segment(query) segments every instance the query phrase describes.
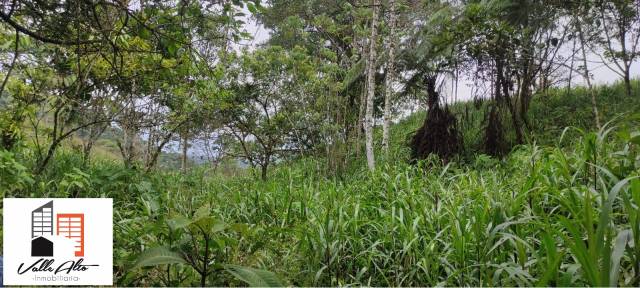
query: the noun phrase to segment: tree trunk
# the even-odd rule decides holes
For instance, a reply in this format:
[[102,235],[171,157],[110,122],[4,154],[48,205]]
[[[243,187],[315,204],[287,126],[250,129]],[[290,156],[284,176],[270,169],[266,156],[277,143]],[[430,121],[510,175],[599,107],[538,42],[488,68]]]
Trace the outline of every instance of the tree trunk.
[[84,145],[83,146],[83,162],[84,164],[88,164],[90,163],[90,159],[92,147],[94,142],[91,140],[90,140]]
[[632,95],[632,90],[630,78],[630,67],[626,67],[624,73],[624,82],[626,95],[627,97],[631,97]]
[[592,107],[596,126],[599,130],[601,126],[600,122],[599,115],[597,106],[596,95],[591,82],[588,67],[585,48],[585,41],[583,33],[580,22],[578,20],[577,24],[578,32],[580,38],[583,62],[584,67],[583,68],[583,76],[587,84],[591,97]]
[[88,134],[82,145],[83,153],[83,160],[84,164],[89,164],[90,160],[91,152],[94,144],[101,136],[107,128],[109,124],[105,122],[105,124],[93,125],[88,128]]
[[261,178],[264,182],[265,181],[269,178],[267,178],[268,166],[266,165],[261,165]]
[[573,44],[571,58],[569,73],[568,79],[567,94],[568,95],[571,91],[572,78],[573,76],[574,65],[576,46],[576,42],[574,37]]
[[123,130],[123,143],[122,147],[123,155],[123,160],[126,168],[128,169],[132,167],[134,156],[134,139],[135,135],[134,128],[129,126],[125,126]]
[[156,149],[150,149],[153,151],[147,151],[148,156],[147,157],[145,165],[145,172],[149,172],[156,166],[158,159],[159,156],[162,152],[162,150],[172,137],[173,133],[171,133],[167,135],[165,139],[160,142],[155,148]]
[[[501,60],[496,62],[496,95],[495,97],[497,102],[508,107],[511,116],[513,128],[516,134],[516,141],[519,145],[523,143],[523,136],[522,127],[519,122],[516,107],[518,99],[512,100],[510,94],[510,88],[504,68],[504,60]],[[528,96],[522,93],[522,91],[528,91],[530,82],[523,80],[521,85],[519,94],[521,109],[520,117],[524,117],[526,114],[528,99],[523,99],[523,96]],[[531,77],[526,75],[525,74],[525,78]]]
[[60,137],[59,139],[54,139],[49,147],[49,148],[45,157],[38,161],[38,163],[34,172],[34,174],[38,175],[42,173],[45,169],[49,162],[53,156],[57,148],[61,141]]
[[[361,144],[360,140],[364,126],[365,108],[367,100],[367,93],[366,89],[367,85],[366,81],[364,81],[362,86],[362,90],[360,94],[359,110],[356,128],[356,137],[355,141],[356,149],[356,156],[359,157],[361,152]],[[365,63],[365,71],[368,72],[368,67],[369,63],[368,60]],[[368,51],[363,51],[363,55],[364,54],[368,53]]]
[[262,181],[266,181],[268,178],[268,167],[270,163],[270,155],[267,155],[263,162],[260,164],[261,170],[261,177]]
[[528,119],[528,111],[530,107],[530,104],[532,100],[531,79],[528,72],[523,78],[521,83],[521,87],[519,89],[520,109],[520,113],[519,115],[521,120],[524,127],[518,123],[516,124],[520,125],[518,129],[516,129],[516,133],[520,132],[519,139],[520,143],[522,143],[522,129],[525,128],[531,130],[532,128]]
[[124,115],[122,116],[121,125],[123,135],[122,142],[118,141],[118,147],[120,148],[121,154],[123,158],[123,163],[127,169],[133,168],[133,163],[136,155],[134,142],[138,131],[138,127],[136,127],[136,116],[135,106],[133,101],[131,98],[127,100],[130,102],[124,105],[128,105],[124,109]]
[[373,145],[373,124],[374,120],[373,113],[373,105],[375,93],[376,47],[377,27],[379,8],[379,0],[373,0],[373,15],[371,25],[371,29],[370,46],[368,58],[369,65],[367,71],[367,97],[366,101],[365,124],[366,150],[367,163],[369,170],[373,171],[375,168],[375,163]]
[[385,156],[388,156],[389,144],[389,130],[391,119],[391,100],[393,97],[393,82],[395,79],[395,54],[397,38],[396,33],[396,17],[397,19],[395,0],[389,0],[390,10],[390,16],[389,23],[390,31],[388,43],[388,47],[389,51],[385,84],[385,104],[384,109],[383,136],[382,145]]

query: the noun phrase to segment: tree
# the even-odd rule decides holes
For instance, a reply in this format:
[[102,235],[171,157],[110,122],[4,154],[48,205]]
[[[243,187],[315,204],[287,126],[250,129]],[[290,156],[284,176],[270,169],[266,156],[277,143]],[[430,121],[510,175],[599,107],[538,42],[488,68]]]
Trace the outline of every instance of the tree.
[[[83,1],[68,1],[52,4],[39,1],[13,1],[3,6],[0,16],[4,28],[13,29],[16,36],[15,50],[21,45],[22,61],[14,59],[2,85],[2,89],[12,87],[7,101],[13,115],[5,127],[3,123],[3,146],[10,149],[15,144],[18,132],[10,127],[20,127],[27,118],[34,127],[37,164],[34,169],[36,173],[42,172],[62,142],[84,128],[107,121],[106,119],[92,119],[82,118],[78,112],[88,105],[94,89],[105,79],[105,75],[96,76],[92,74],[95,63],[115,51],[118,46],[114,39],[123,35],[124,25],[119,20],[124,17],[126,8],[115,3],[95,3]],[[21,66],[14,79],[23,79],[23,85],[15,86],[10,80],[12,67],[19,62]],[[46,117],[48,128],[38,127]],[[40,112],[34,108],[43,108]]]
[[[573,44],[572,53],[580,52],[578,60],[581,60],[581,65],[578,65],[576,72],[580,74],[585,80],[590,98],[592,111],[594,118],[594,123],[597,128],[601,127],[596,95],[591,79],[591,74],[588,63],[587,54],[587,49],[596,43],[602,32],[598,26],[592,23],[599,22],[599,16],[596,10],[597,7],[593,1],[584,1],[580,2],[566,2],[562,8],[566,11],[564,12],[568,17],[570,30],[572,34]],[[576,41],[579,41],[579,49],[576,51]],[[573,61],[574,55],[572,55],[572,60],[570,68],[573,70]]]
[[[535,93],[536,79],[541,79],[537,86],[543,90],[548,86],[546,78],[548,73],[560,65],[554,61],[567,33],[567,25],[558,25],[562,10],[558,4],[549,1],[495,0],[469,3],[464,6],[464,11],[456,29],[464,35],[463,51],[472,62],[475,69],[473,76],[481,83],[488,83],[489,87],[491,103],[488,107],[484,141],[485,151],[490,154],[501,154],[507,151],[509,141],[505,129],[511,128],[515,135],[514,143],[524,143],[527,128],[532,129],[527,117],[531,101]],[[511,119],[510,123],[502,123],[504,119]]]
[[610,0],[606,1],[596,1],[594,9],[596,9],[597,17],[593,23],[600,24],[601,26],[595,42],[604,49],[605,53],[594,53],[601,57],[605,65],[612,71],[620,76],[624,81],[627,98],[632,95],[632,89],[630,76],[631,67],[636,59],[640,58],[640,2],[636,0]]
[[[21,64],[18,60],[20,54],[20,50],[24,50],[24,42],[28,42],[28,39],[20,38],[20,33],[2,29],[0,36],[5,44],[0,55],[10,55],[2,58],[10,63],[8,67],[3,67],[4,75],[0,89],[0,105],[3,109],[0,113],[0,148],[7,150],[13,149],[22,135],[19,123],[22,123],[29,108],[33,103],[25,97],[30,93],[30,85],[26,84],[23,74],[11,75],[15,67]],[[22,48],[19,43],[23,42]]]
[[71,0],[55,2],[24,0],[26,1],[11,1],[2,6],[0,13],[0,19],[18,32],[43,43],[61,46],[88,46],[96,48],[105,45],[109,47],[117,47],[116,39],[126,33],[129,17],[133,15],[133,11],[129,9],[126,3],[118,1],[91,1]]
[[[8,67],[0,88],[0,100],[2,97],[2,95],[9,80],[14,67],[15,67],[17,60],[19,56],[19,48],[20,32],[16,30],[15,35],[15,39],[12,40],[14,48],[13,51],[13,56],[11,62]],[[11,43],[11,41],[8,41],[4,43]]]
[[593,114],[595,121],[596,128],[600,128],[601,126],[597,104],[596,95],[591,81],[591,77],[588,66],[586,50],[587,40],[584,34],[585,34],[582,27],[581,19],[576,19],[576,26],[578,37],[580,41],[580,48],[582,56],[582,74],[587,84],[587,87],[590,94]]
[[[183,1],[177,4],[172,1],[159,1],[141,2],[139,7],[116,1],[87,1],[69,0],[52,3],[37,1],[13,1],[3,6],[0,16],[3,26],[13,30],[19,39],[30,39],[45,45],[29,47],[23,45],[22,58],[26,64],[15,78],[30,79],[19,92],[8,74],[2,85],[12,89],[12,93],[29,91],[30,97],[11,94],[9,106],[24,112],[31,106],[42,108],[38,113],[15,113],[2,128],[3,146],[11,146],[17,133],[10,127],[19,127],[27,114],[34,128],[37,163],[35,172],[42,172],[62,142],[77,134],[82,136],[84,159],[88,159],[93,143],[110,124],[115,123],[114,129],[122,131],[123,141],[118,143],[126,166],[132,168],[141,150],[146,171],[154,167],[159,154],[176,133],[186,135],[191,132],[185,123],[196,123],[194,115],[208,115],[204,112],[198,113],[194,107],[204,107],[193,103],[206,102],[202,95],[202,82],[215,82],[223,73],[217,69],[219,47],[228,45],[228,40],[244,37],[235,18],[241,16],[230,5],[243,6],[245,2],[251,2],[254,8],[260,6],[253,1],[235,1],[221,4],[196,1]],[[20,62],[18,58],[11,66]]]
[[[100,102],[91,100],[99,93],[98,88],[105,79],[103,73],[94,73],[100,56],[96,55],[85,56],[69,51],[62,47],[55,47],[48,51],[55,51],[59,53],[51,59],[43,55],[32,55],[40,59],[36,71],[51,63],[53,68],[48,70],[46,74],[41,73],[33,74],[29,77],[40,89],[35,95],[42,98],[38,101],[41,111],[30,115],[30,120],[35,135],[34,143],[36,147],[36,153],[37,163],[34,169],[35,174],[42,173],[63,141],[73,136],[76,132],[94,125],[103,125],[110,122],[120,111],[113,109],[104,110],[102,116],[91,118],[81,114],[87,107]],[[50,123],[50,127],[48,127],[42,123]],[[45,137],[41,138],[41,130]]]
[[94,144],[102,135],[110,125],[113,118],[114,109],[116,106],[113,102],[123,100],[109,87],[102,87],[92,91],[92,96],[90,100],[81,104],[78,108],[80,121],[84,123],[95,123],[79,130],[78,133],[82,142],[81,147],[82,158],[85,163],[89,163],[91,154]]
[[[331,81],[331,85],[326,85],[330,92],[322,94],[323,102],[327,105],[322,110],[327,112],[326,123],[335,123],[324,133],[331,133],[325,137],[331,140],[326,147],[327,157],[330,166],[329,170],[339,174],[347,164],[349,155],[359,155],[367,93],[365,86],[368,60],[366,54],[368,49],[367,40],[370,33],[371,7],[360,0],[340,0],[336,1],[318,0],[270,0],[268,6],[258,16],[261,22],[272,31],[268,44],[281,46],[286,49],[293,49],[297,46],[306,48],[310,57],[322,67],[322,78],[325,84]],[[363,112],[358,114],[361,107]]]
[[375,161],[373,135],[374,115],[374,108],[373,106],[374,102],[376,82],[375,81],[375,72],[377,67],[376,62],[377,28],[378,17],[380,6],[379,0],[372,0],[372,6],[373,12],[371,22],[371,29],[369,41],[368,61],[367,70],[367,92],[366,103],[365,120],[364,122],[366,154],[368,168],[372,171],[375,169]]
[[260,178],[267,180],[269,167],[274,163],[292,154],[301,153],[311,148],[318,130],[317,126],[321,121],[315,120],[312,111],[315,98],[308,94],[306,85],[314,83],[313,66],[305,49],[299,48],[289,51],[277,46],[272,46],[250,53],[245,51],[229,74],[229,89],[232,93],[222,113],[226,126],[225,133],[232,135],[238,142],[231,154],[245,160],[250,166],[260,169]]
[[430,2],[421,9],[417,9],[413,18],[426,20],[411,31],[408,43],[402,52],[402,65],[405,71],[411,71],[405,82],[403,94],[408,94],[414,91],[425,91],[426,101],[427,111],[423,124],[412,137],[410,144],[412,163],[424,159],[433,154],[438,155],[445,163],[462,151],[462,138],[457,126],[457,118],[449,109],[447,103],[442,100],[438,89],[445,76],[454,76],[454,71],[458,62],[462,60],[455,52],[460,50],[459,46],[462,42],[455,30],[457,8],[447,3]]

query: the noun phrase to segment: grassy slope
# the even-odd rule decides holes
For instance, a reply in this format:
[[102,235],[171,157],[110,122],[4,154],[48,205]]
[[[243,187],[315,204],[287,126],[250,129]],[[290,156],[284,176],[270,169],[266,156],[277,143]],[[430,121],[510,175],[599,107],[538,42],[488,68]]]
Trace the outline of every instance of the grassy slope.
[[[535,100],[530,116],[535,122],[534,140],[541,145],[518,146],[503,160],[483,156],[469,157],[464,164],[433,166],[427,171],[406,165],[408,150],[404,144],[407,138],[422,122],[424,114],[413,115],[392,128],[393,158],[379,162],[380,168],[370,175],[360,160],[353,160],[351,170],[342,181],[327,179],[318,168],[323,166],[322,159],[303,159],[277,166],[266,183],[251,177],[224,178],[198,168],[188,175],[170,172],[146,175],[124,170],[111,161],[98,161],[83,172],[71,169],[80,165],[78,157],[72,154],[60,155],[47,176],[48,185],[34,185],[27,190],[40,197],[107,196],[114,198],[116,280],[119,285],[163,285],[158,276],[165,268],[149,271],[126,268],[145,247],[168,245],[166,220],[179,214],[190,218],[198,207],[209,204],[215,217],[229,223],[245,223],[251,228],[245,233],[228,231],[215,237],[225,243],[215,254],[220,263],[234,263],[272,270],[292,285],[341,285],[345,284],[406,286],[461,285],[589,285],[609,286],[609,265],[593,268],[589,263],[609,263],[610,245],[596,246],[598,240],[611,241],[624,230],[638,228],[637,218],[640,201],[640,182],[631,189],[625,185],[613,206],[612,222],[598,220],[607,204],[607,194],[621,179],[640,174],[640,163],[634,163],[638,146],[627,146],[623,135],[568,132],[567,144],[561,147],[553,146],[566,125],[591,128],[590,103],[584,92],[578,89],[566,96],[563,91],[552,91],[547,98]],[[640,96],[632,100],[622,98],[620,86],[598,88],[604,119],[639,111]],[[637,286],[639,280],[631,278],[632,265],[640,260],[640,248],[628,248],[623,254],[620,267],[626,271],[615,284]],[[207,285],[238,284],[224,275],[213,274]],[[193,270],[183,267],[188,279],[174,285],[199,284]],[[619,130],[637,123],[622,118],[616,122]],[[475,145],[473,131],[465,137],[468,147]],[[476,113],[468,128],[481,123],[481,115]],[[587,233],[595,227],[601,228],[603,234]],[[600,168],[595,171],[589,163],[595,160]],[[581,246],[583,236],[587,238],[588,249]]]

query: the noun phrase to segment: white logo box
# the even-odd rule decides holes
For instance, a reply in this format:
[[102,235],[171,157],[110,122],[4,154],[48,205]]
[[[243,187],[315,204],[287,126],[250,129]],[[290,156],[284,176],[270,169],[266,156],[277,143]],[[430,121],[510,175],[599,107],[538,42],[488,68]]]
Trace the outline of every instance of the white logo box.
[[113,202],[111,198],[5,198],[3,204],[3,265],[4,285],[113,285]]

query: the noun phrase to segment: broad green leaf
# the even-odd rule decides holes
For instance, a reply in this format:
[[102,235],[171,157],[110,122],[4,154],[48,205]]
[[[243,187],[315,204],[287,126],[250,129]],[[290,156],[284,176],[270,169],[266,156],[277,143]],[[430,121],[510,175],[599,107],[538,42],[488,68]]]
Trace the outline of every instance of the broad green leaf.
[[252,287],[282,287],[286,285],[272,272],[264,270],[257,269],[236,265],[225,265],[225,269],[235,277],[240,280],[246,283]]
[[224,230],[227,228],[227,224],[224,222],[220,220],[215,219],[212,217],[203,217],[194,221],[189,225],[191,225],[199,229],[201,229],[208,233],[216,233]]
[[180,215],[179,215],[167,220],[167,224],[171,229],[172,230],[176,230],[181,229],[186,227],[192,223],[192,221],[185,217]]
[[634,179],[630,182],[630,189],[632,198],[636,204],[636,205],[640,205],[640,179],[636,179],[638,178]]
[[133,268],[135,268],[160,265],[165,264],[173,264],[186,263],[183,257],[179,254],[175,252],[164,246],[161,246],[148,249],[142,252],[138,257],[135,263]]
[[569,248],[578,262],[584,276],[588,282],[593,284],[598,282],[597,279],[597,274],[595,264],[591,260],[589,256],[587,247],[582,239],[582,232],[568,219],[562,216],[559,216],[560,222],[569,233],[570,236],[562,235],[565,241],[565,243]]
[[611,257],[611,261],[610,280],[609,286],[617,286],[620,264],[621,259],[624,253],[625,248],[632,236],[632,231],[627,229],[622,231],[617,235]]

